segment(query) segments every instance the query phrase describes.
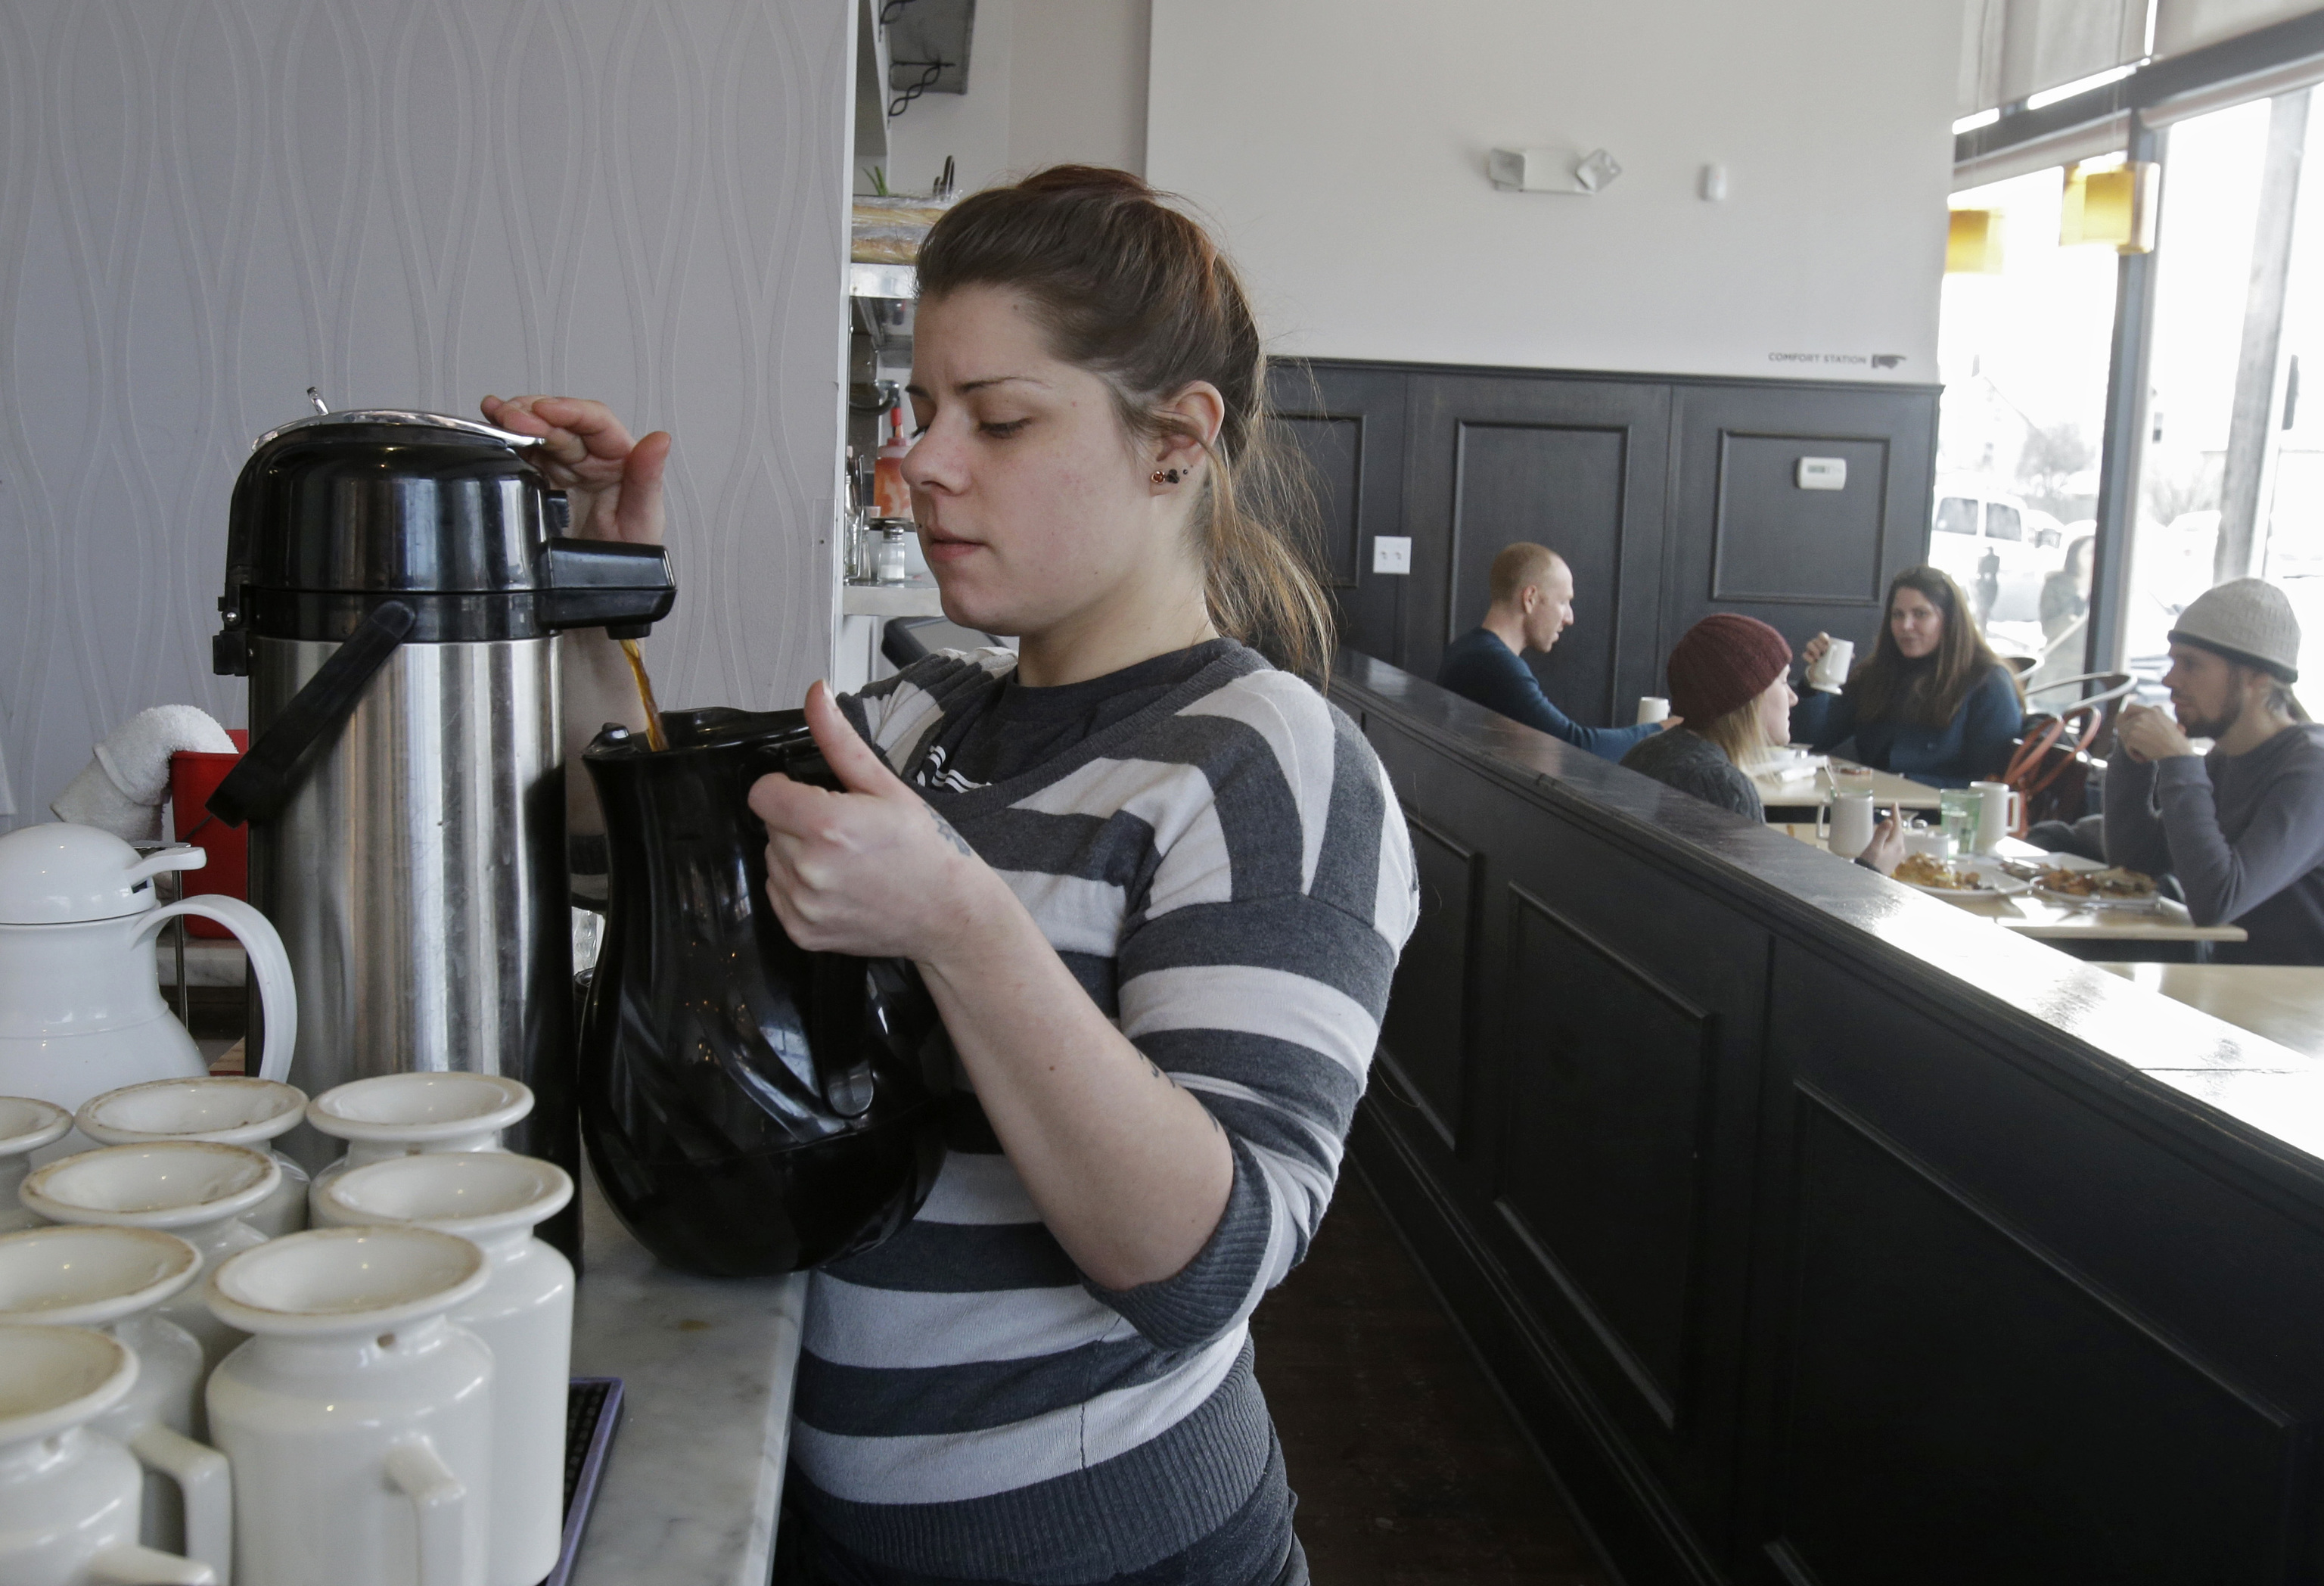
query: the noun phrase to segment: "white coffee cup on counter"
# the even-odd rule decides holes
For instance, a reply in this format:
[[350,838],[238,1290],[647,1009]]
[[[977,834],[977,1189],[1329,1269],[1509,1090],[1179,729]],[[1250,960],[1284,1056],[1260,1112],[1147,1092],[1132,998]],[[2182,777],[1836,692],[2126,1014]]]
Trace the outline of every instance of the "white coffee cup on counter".
[[331,1216],[320,1193],[327,1182],[353,1168],[408,1155],[501,1150],[503,1131],[529,1115],[534,1106],[533,1092],[521,1082],[501,1076],[461,1072],[413,1071],[353,1081],[325,1093],[308,1103],[307,1120],[318,1132],[346,1140],[346,1155],[318,1171],[309,1191],[309,1220],[317,1226],[330,1226]]
[[59,1225],[0,1236],[0,1324],[90,1327],[105,1332],[132,1351],[139,1365],[134,1383],[124,1397],[87,1423],[90,1430],[117,1441],[134,1455],[145,1471],[138,1538],[144,1545],[198,1560],[227,1580],[231,1572],[230,1476],[224,1456],[196,1441],[204,1367],[201,1347],[188,1332],[155,1313],[195,1280],[201,1255],[188,1240],[154,1229]]
[[267,1144],[301,1122],[308,1097],[290,1084],[254,1077],[211,1076],[152,1081],[108,1092],[82,1104],[74,1120],[82,1133],[103,1145],[130,1145],[174,1139],[203,1140],[244,1146],[268,1154],[283,1177],[271,1196],[246,1214],[244,1220],[271,1239],[306,1227],[309,1175],[301,1166]]
[[1853,641],[1831,637],[1827,641],[1827,648],[1809,669],[1807,679],[1812,687],[1822,692],[1838,693],[1841,691],[1852,665],[1854,648]]
[[489,1282],[490,1260],[473,1241],[416,1226],[311,1229],[244,1251],[210,1273],[204,1295],[222,1321],[252,1336],[211,1375],[206,1396],[211,1437],[234,1467],[237,1586],[478,1586],[484,1581],[491,1516],[493,1357],[483,1342],[446,1317]]
[[150,1549],[137,1541],[142,1480],[136,1460],[116,1442],[88,1425],[130,1394],[140,1370],[136,1356],[116,1339],[89,1327],[0,1325],[0,1579],[14,1586],[213,1586],[222,1579],[210,1566]]
[[[206,1268],[267,1240],[242,1218],[266,1200],[282,1181],[282,1172],[264,1152],[208,1140],[158,1140],[147,1146],[110,1146],[50,1163],[24,1181],[23,1203],[51,1222],[119,1228],[156,1228],[177,1236],[201,1252]],[[161,1314],[194,1335],[206,1366],[214,1369],[243,1336],[219,1321],[195,1289],[189,1288],[161,1305]]]
[[1640,696],[1637,705],[1636,724],[1642,725],[1658,723],[1667,720],[1671,713],[1670,702],[1667,698],[1657,696]]
[[491,1542],[484,1586],[534,1586],[554,1569],[562,1541],[566,1431],[575,1278],[566,1257],[534,1236],[535,1226],[561,1210],[575,1193],[571,1177],[552,1163],[504,1151],[405,1157],[348,1170],[319,1186],[328,1222],[340,1226],[407,1224],[469,1239],[484,1250],[493,1266],[485,1288],[452,1308],[447,1317],[489,1345],[494,1360]]
[[22,1205],[18,1191],[30,1169],[33,1155],[64,1138],[73,1129],[73,1115],[61,1107],[39,1099],[0,1096],[0,1232],[39,1226],[44,1220]]

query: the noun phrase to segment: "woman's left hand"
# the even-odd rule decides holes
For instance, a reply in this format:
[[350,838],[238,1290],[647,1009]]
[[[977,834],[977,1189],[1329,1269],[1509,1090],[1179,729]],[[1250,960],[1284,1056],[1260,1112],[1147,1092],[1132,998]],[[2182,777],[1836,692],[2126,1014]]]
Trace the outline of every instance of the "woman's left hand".
[[808,691],[805,711],[816,742],[845,790],[837,793],[773,773],[758,780],[749,794],[750,807],[767,825],[768,894],[786,931],[802,949],[936,962],[971,930],[991,890],[1007,888],[918,794],[894,774],[845,719],[825,683],[818,680]]

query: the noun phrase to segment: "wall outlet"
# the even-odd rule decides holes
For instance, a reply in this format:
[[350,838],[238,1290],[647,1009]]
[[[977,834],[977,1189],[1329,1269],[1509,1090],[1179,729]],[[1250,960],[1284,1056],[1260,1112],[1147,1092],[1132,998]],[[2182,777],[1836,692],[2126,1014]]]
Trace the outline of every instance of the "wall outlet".
[[1409,575],[1411,568],[1411,539],[1407,537],[1376,536],[1373,542],[1374,552],[1371,570],[1376,574]]

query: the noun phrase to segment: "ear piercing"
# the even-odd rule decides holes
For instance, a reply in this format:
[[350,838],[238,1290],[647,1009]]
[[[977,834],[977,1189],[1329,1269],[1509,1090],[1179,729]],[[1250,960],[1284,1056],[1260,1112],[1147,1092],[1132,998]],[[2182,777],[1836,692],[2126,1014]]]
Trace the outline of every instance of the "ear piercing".
[[1156,470],[1151,476],[1153,483],[1174,484],[1179,483],[1182,477],[1181,470],[1174,468],[1167,470]]

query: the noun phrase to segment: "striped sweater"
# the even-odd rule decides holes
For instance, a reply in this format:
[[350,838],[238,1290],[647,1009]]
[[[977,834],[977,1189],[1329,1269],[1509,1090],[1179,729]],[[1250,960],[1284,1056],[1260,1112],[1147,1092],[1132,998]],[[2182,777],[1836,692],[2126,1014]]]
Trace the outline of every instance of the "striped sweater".
[[928,751],[947,724],[990,704],[1015,660],[1007,651],[936,655],[842,703],[858,727],[1006,880],[1090,995],[1139,1050],[1204,1103],[1230,1135],[1235,1168],[1227,1208],[1205,1247],[1173,1278],[1113,1292],[1085,1278],[1050,1234],[969,1094],[959,1096],[936,1188],[913,1222],[881,1248],[827,1266],[813,1278],[794,1407],[795,1493],[824,1529],[858,1554],[899,1572],[1065,1586],[1105,1580],[1170,1557],[1213,1531],[1253,1495],[1274,1441],[1254,1375],[1247,1320],[1262,1296],[1301,1259],[1328,1203],[1416,895],[1408,834],[1379,762],[1351,722],[1307,686],[1231,644],[1165,697],[1023,774],[986,788],[951,788],[930,775]]

